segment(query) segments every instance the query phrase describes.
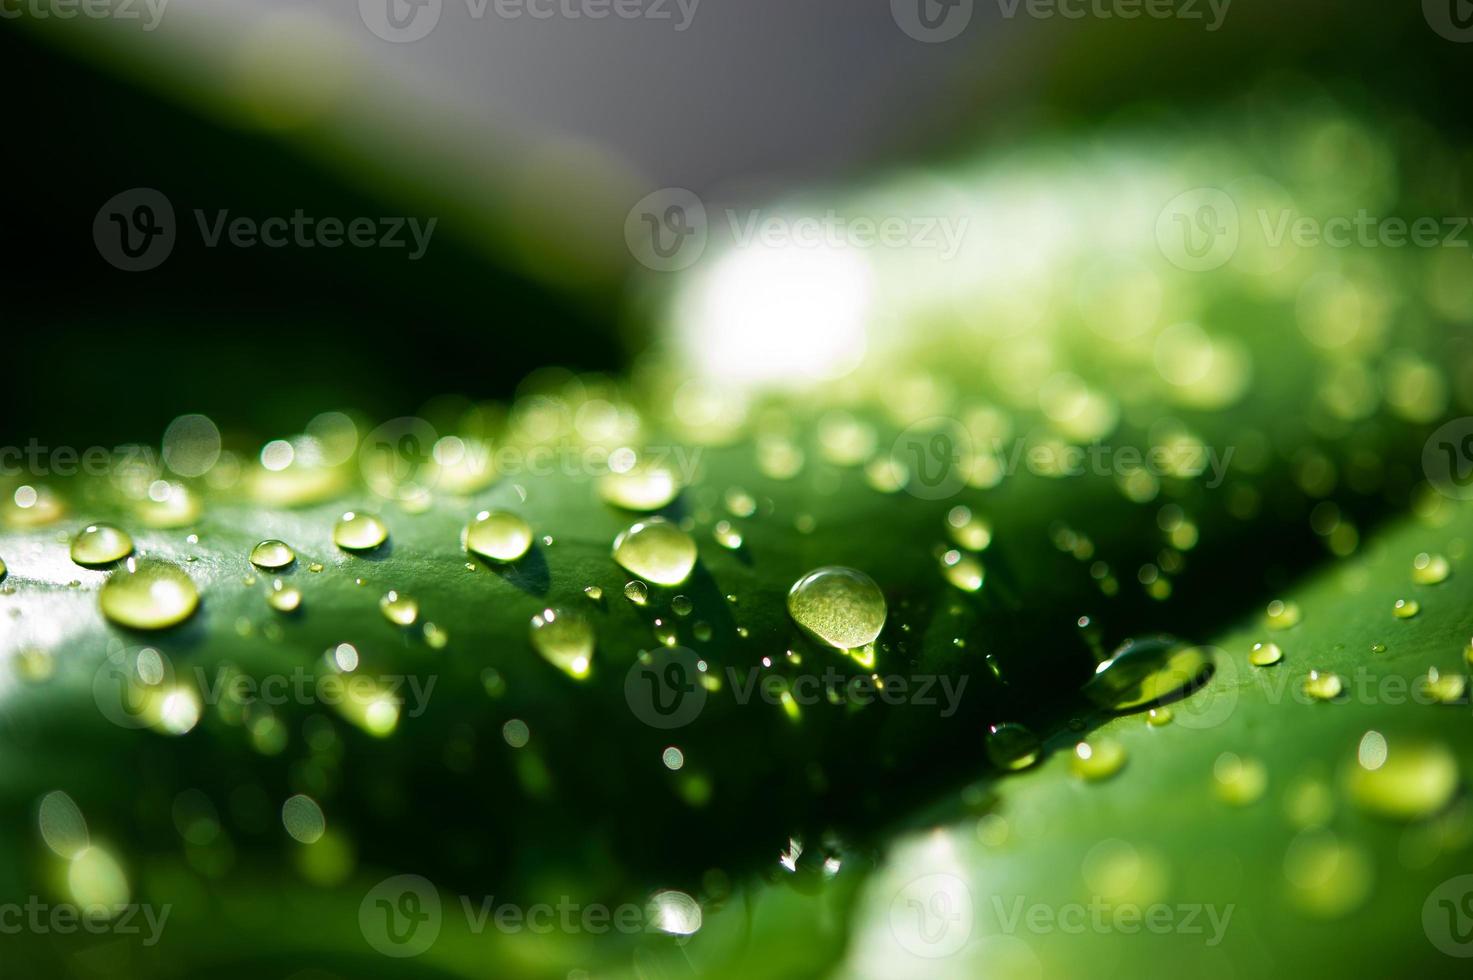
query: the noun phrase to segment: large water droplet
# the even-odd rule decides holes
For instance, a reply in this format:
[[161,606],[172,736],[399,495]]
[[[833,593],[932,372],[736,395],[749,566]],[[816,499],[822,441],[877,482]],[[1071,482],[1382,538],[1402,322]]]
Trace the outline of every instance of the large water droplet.
[[271,588],[267,595],[267,601],[270,606],[277,611],[287,613],[296,611],[300,607],[302,599],[302,593],[297,587],[289,584],[278,578],[273,581]]
[[1231,751],[1220,755],[1215,762],[1213,771],[1215,790],[1219,798],[1232,805],[1245,806],[1255,802],[1262,797],[1267,786],[1267,770],[1261,761],[1251,758],[1244,759]]
[[1414,617],[1420,613],[1420,603],[1415,599],[1397,599],[1393,605],[1393,615],[1399,619],[1409,619]]
[[182,622],[195,612],[199,600],[198,591],[190,578],[178,567],[161,561],[129,559],[124,567],[112,573],[99,592],[100,607],[105,616],[117,624],[137,629],[162,629]]
[[481,511],[470,523],[464,531],[464,547],[473,553],[492,561],[511,562],[520,559],[530,548],[533,537],[531,526],[518,515],[503,511]]
[[947,527],[953,541],[961,547],[971,551],[981,551],[987,549],[991,543],[992,535],[990,524],[982,518],[975,515],[967,506],[959,505],[949,511],[947,517]]
[[8,568],[3,559],[0,559],[0,582],[4,581],[8,574]]
[[682,583],[689,577],[697,558],[696,544],[690,536],[675,525],[661,518],[653,518],[632,525],[616,537],[613,546],[613,557],[619,564],[632,573],[659,585],[670,586]]
[[1415,556],[1413,563],[1412,578],[1414,583],[1426,585],[1439,584],[1447,579],[1450,573],[1450,566],[1448,560],[1440,554],[1431,554],[1423,552]]
[[1279,600],[1270,601],[1266,609],[1265,621],[1270,630],[1286,630],[1298,624],[1301,618],[1301,611],[1296,602]]
[[988,757],[995,766],[1006,771],[1015,771],[1027,768],[1037,761],[1042,750],[1041,741],[1032,730],[1019,723],[1002,723],[990,727],[985,746]]
[[1101,739],[1094,742],[1079,742],[1076,746],[1071,760],[1071,770],[1076,777],[1089,781],[1100,781],[1112,777],[1122,769],[1127,759],[1126,751],[1120,743],[1109,739]]
[[1279,663],[1283,657],[1283,652],[1277,644],[1270,642],[1258,642],[1253,645],[1249,655],[1250,664],[1261,667],[1273,665]]
[[980,562],[972,555],[953,549],[943,553],[940,562],[943,574],[949,583],[962,591],[973,592],[980,590],[984,582],[985,572]]
[[418,602],[414,598],[394,590],[390,590],[381,599],[379,605],[381,611],[389,621],[401,626],[410,626],[417,620],[419,612]]
[[333,541],[340,548],[351,551],[366,551],[379,547],[387,540],[388,530],[383,521],[371,513],[350,511],[343,514],[335,524],[333,531]]
[[[1458,767],[1453,753],[1442,743],[1406,739],[1384,740],[1377,732],[1368,732],[1363,738],[1358,761],[1347,768],[1346,783],[1350,796],[1358,806],[1371,813],[1388,819],[1409,821],[1424,819],[1441,811],[1451,800],[1458,787]],[[1365,751],[1365,742],[1376,741],[1376,751]]]
[[591,623],[581,614],[567,609],[547,608],[532,618],[530,635],[533,646],[546,660],[574,678],[581,679],[589,674],[595,643],[595,635]]
[[267,570],[274,570],[286,567],[295,560],[295,554],[291,547],[279,540],[273,539],[260,541],[252,550],[248,559],[257,567]]
[[99,523],[85,527],[72,540],[70,552],[73,562],[86,567],[97,567],[111,564],[132,554],[134,543],[128,533],[110,524]]
[[1338,675],[1332,672],[1323,672],[1316,670],[1312,670],[1302,683],[1301,688],[1305,695],[1316,700],[1329,701],[1339,697],[1343,690],[1343,681]]
[[810,572],[795,582],[788,595],[787,605],[790,615],[805,634],[819,642],[840,649],[856,649],[871,643],[879,636],[887,617],[887,606],[880,588],[868,575],[855,569],[839,566],[825,566]]
[[1434,667],[1429,669],[1427,674],[1419,683],[1419,691],[1429,702],[1440,704],[1455,704],[1463,701],[1467,688],[1467,679],[1461,673],[1444,673]]
[[1165,635],[1125,641],[1109,659],[1099,664],[1094,675],[1083,687],[1083,693],[1100,707],[1115,711],[1127,711],[1172,698],[1196,688],[1209,677],[1214,664],[1211,654],[1206,650]]
[[679,494],[681,486],[674,473],[666,467],[637,465],[625,472],[612,472],[605,474],[599,479],[598,488],[603,499],[616,506],[627,510],[644,511],[654,511],[666,506]]

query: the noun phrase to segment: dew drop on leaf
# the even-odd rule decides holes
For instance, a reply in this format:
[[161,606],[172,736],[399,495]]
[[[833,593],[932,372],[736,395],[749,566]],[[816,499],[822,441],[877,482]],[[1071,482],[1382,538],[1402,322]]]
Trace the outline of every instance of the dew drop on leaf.
[[87,526],[76,535],[71,542],[70,555],[74,562],[85,567],[96,567],[108,565],[125,558],[133,552],[134,542],[128,533],[110,524],[98,523]]
[[845,650],[859,648],[871,643],[879,636],[887,617],[887,606],[879,586],[864,572],[841,566],[825,566],[810,572],[795,582],[788,594],[787,605],[790,616],[805,634],[823,645]]

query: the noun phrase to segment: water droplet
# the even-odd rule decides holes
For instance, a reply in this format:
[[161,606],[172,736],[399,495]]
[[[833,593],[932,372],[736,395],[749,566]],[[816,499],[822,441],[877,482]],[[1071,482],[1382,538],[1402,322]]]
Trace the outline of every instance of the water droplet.
[[[1361,752],[1357,761],[1346,769],[1346,783],[1349,795],[1356,804],[1368,812],[1389,819],[1407,821],[1425,819],[1443,810],[1457,791],[1459,780],[1457,762],[1452,752],[1443,743],[1415,740],[1383,740],[1381,750],[1373,753]],[[1374,735],[1380,738],[1378,733],[1368,732],[1362,742]]]
[[644,606],[648,600],[648,588],[644,583],[638,580],[631,580],[625,584],[623,592],[627,600],[639,606]]
[[677,615],[682,616],[687,616],[693,611],[694,605],[691,599],[684,595],[677,595],[672,599],[671,604],[672,611]]
[[281,815],[284,828],[292,838],[303,844],[312,844],[320,840],[326,831],[326,823],[324,814],[317,802],[305,795],[299,794],[288,798],[283,805]]
[[819,642],[838,649],[856,649],[873,642],[879,635],[886,621],[887,609],[884,597],[877,584],[867,575],[855,569],[839,566],[825,566],[810,572],[795,582],[788,593],[787,606],[790,615],[804,633]]
[[309,572],[316,573],[321,573],[324,569],[324,565],[317,562],[313,562],[308,567]]
[[973,514],[970,508],[959,504],[948,512],[946,520],[949,533],[953,541],[962,548],[972,551],[983,551],[989,547],[992,539],[992,532],[990,524],[982,518]]
[[1213,660],[1209,651],[1163,635],[1125,641],[1109,659],[1099,664],[1093,676],[1083,687],[1083,693],[1100,707],[1115,711],[1127,711],[1170,698],[1195,688],[1209,677],[1213,667]]
[[757,505],[755,498],[745,490],[739,487],[732,487],[727,489],[724,496],[724,502],[727,509],[732,515],[743,518],[751,517],[755,513]]
[[1161,727],[1170,723],[1174,717],[1172,710],[1168,707],[1164,707],[1153,708],[1148,710],[1146,718],[1147,723],[1153,727]]
[[980,562],[971,555],[952,549],[943,553],[940,562],[943,574],[949,583],[965,592],[975,592],[981,589],[986,572]]
[[613,558],[623,567],[632,573],[659,585],[672,586],[686,581],[695,565],[697,554],[695,542],[686,532],[662,518],[652,518],[632,525],[617,536],[613,545]]
[[1339,697],[1343,690],[1343,681],[1337,674],[1330,672],[1323,672],[1316,670],[1312,670],[1302,683],[1302,689],[1305,695],[1316,700],[1329,701]]
[[1462,701],[1467,689],[1467,681],[1464,675],[1456,673],[1442,673],[1434,666],[1420,682],[1420,690],[1423,696],[1434,703],[1445,704],[1453,704]]
[[686,893],[673,890],[664,890],[653,894],[646,908],[647,920],[652,927],[663,933],[680,936],[693,935],[702,927],[702,911],[698,902]]
[[380,599],[379,606],[380,610],[389,621],[401,626],[409,626],[416,622],[419,612],[419,604],[415,599],[396,590],[390,590]]
[[1393,606],[1393,615],[1399,619],[1409,619],[1416,616],[1420,611],[1420,605],[1418,601],[1414,599],[1397,599]]
[[388,536],[388,529],[381,519],[371,513],[350,511],[343,514],[336,523],[333,530],[333,541],[340,548],[351,551],[367,551],[378,547],[386,541]]
[[96,567],[108,565],[125,558],[133,552],[134,544],[128,533],[110,524],[98,523],[86,527],[73,538],[70,551],[71,557],[74,562],[85,567]]
[[704,621],[697,621],[692,628],[692,633],[696,640],[703,642],[709,641],[713,635],[713,630],[710,624]]
[[463,546],[471,552],[489,560],[500,562],[513,562],[524,556],[531,546],[533,535],[530,525],[518,515],[503,511],[481,511],[464,530]]
[[675,647],[678,642],[678,635],[674,624],[657,618],[653,624],[653,632],[657,641],[666,647]]
[[423,626],[422,630],[426,643],[431,649],[442,650],[449,644],[449,634],[445,629],[432,622],[426,622]]
[[744,539],[740,531],[733,526],[729,521],[723,520],[714,525],[712,533],[714,540],[721,546],[730,550],[736,550],[741,548]]
[[291,564],[295,559],[295,554],[290,546],[279,540],[269,539],[260,542],[253,548],[249,556],[250,562],[260,568],[267,570],[274,570],[283,568]]
[[301,590],[279,578],[273,581],[271,588],[267,595],[267,602],[274,609],[280,612],[288,613],[296,611],[301,606],[302,596]]
[[1371,652],[1377,654],[1385,653],[1387,649],[1386,644],[1377,642],[1371,645]]
[[99,605],[107,618],[120,625],[137,629],[160,629],[175,625],[189,618],[198,607],[199,594],[192,580],[178,567],[161,561],[129,559],[124,567],[112,573],[99,591]]
[[1372,881],[1372,865],[1364,850],[1356,845],[1342,841],[1326,831],[1305,831],[1292,842],[1285,857],[1284,872],[1293,902],[1306,913],[1321,919],[1338,918],[1360,906],[1370,893]]
[[1071,761],[1071,770],[1076,777],[1089,781],[1100,781],[1112,777],[1122,769],[1127,759],[1126,751],[1120,743],[1109,739],[1101,739],[1094,742],[1080,742],[1076,745]]
[[1425,552],[1416,555],[1413,562],[1412,579],[1415,584],[1430,585],[1438,584],[1446,580],[1450,573],[1450,566],[1448,560],[1440,554],[1430,554]]
[[1266,611],[1266,624],[1270,630],[1287,630],[1298,624],[1301,618],[1301,612],[1298,604],[1291,601],[1273,600],[1268,605]]
[[502,727],[503,740],[512,748],[521,748],[526,746],[530,739],[530,732],[529,727],[523,720],[514,718],[507,721]]
[[3,559],[0,559],[0,581],[4,581],[8,574],[8,568]]
[[680,770],[684,765],[685,760],[684,755],[681,749],[674,746],[665,748],[662,754],[662,761],[666,768],[675,771]]
[[1263,796],[1267,786],[1267,771],[1262,762],[1251,758],[1244,759],[1233,753],[1227,752],[1220,755],[1215,762],[1213,772],[1216,795],[1230,805],[1245,806],[1255,802]]
[[21,485],[4,503],[4,519],[6,524],[13,527],[27,528],[44,526],[58,520],[66,510],[63,503],[48,486]]
[[603,499],[614,506],[629,510],[646,512],[658,510],[672,502],[681,490],[680,482],[672,471],[662,466],[637,465],[624,472],[609,472],[600,477],[598,484],[599,492]]
[[592,626],[586,618],[577,612],[549,607],[532,618],[530,635],[533,646],[546,660],[576,679],[588,676],[595,644],[595,634]]
[[195,522],[203,509],[199,497],[184,485],[157,479],[150,485],[146,498],[139,503],[136,509],[139,518],[150,527],[167,529],[184,527]]
[[1249,655],[1249,660],[1252,665],[1261,667],[1277,664],[1283,659],[1283,653],[1280,647],[1272,642],[1258,642],[1253,645]]
[[1033,765],[1038,759],[1042,750],[1042,743],[1032,730],[1019,723],[1002,723],[990,727],[985,746],[989,760],[998,768],[1007,771],[1018,771]]

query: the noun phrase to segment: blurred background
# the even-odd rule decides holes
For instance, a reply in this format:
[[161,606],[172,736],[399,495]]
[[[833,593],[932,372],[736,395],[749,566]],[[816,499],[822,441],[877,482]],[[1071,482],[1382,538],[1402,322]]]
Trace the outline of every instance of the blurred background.
[[[635,4],[636,17],[542,16],[551,6],[453,0],[413,6],[400,0],[186,0],[106,6],[107,16],[63,16],[41,0],[6,0],[0,52],[17,84],[6,113],[17,165],[0,194],[5,263],[3,312],[11,367],[0,400],[11,443],[151,441],[181,411],[205,412],[223,425],[287,431],[327,405],[384,417],[412,412],[438,392],[503,398],[528,371],[550,360],[576,369],[619,370],[651,342],[674,275],[651,272],[631,257],[623,231],[633,205],[661,187],[689,188],[711,209],[756,206],[800,191],[814,204],[903,166],[944,174],[956,161],[1039,132],[1065,132],[1115,118],[1204,109],[1260,94],[1312,99],[1323,90],[1400,107],[1431,122],[1453,142],[1466,130],[1466,47],[1434,29],[1439,5],[1243,0],[1160,19],[1040,16],[1007,1],[962,3],[940,34],[909,26],[901,0],[709,0]],[[421,257],[408,248],[206,247],[194,211],[262,220],[301,211],[320,220],[412,216],[437,222]],[[138,187],[161,191],[176,212],[177,236],[165,261],[146,271],[121,271],[99,254],[93,222],[114,195]]]

